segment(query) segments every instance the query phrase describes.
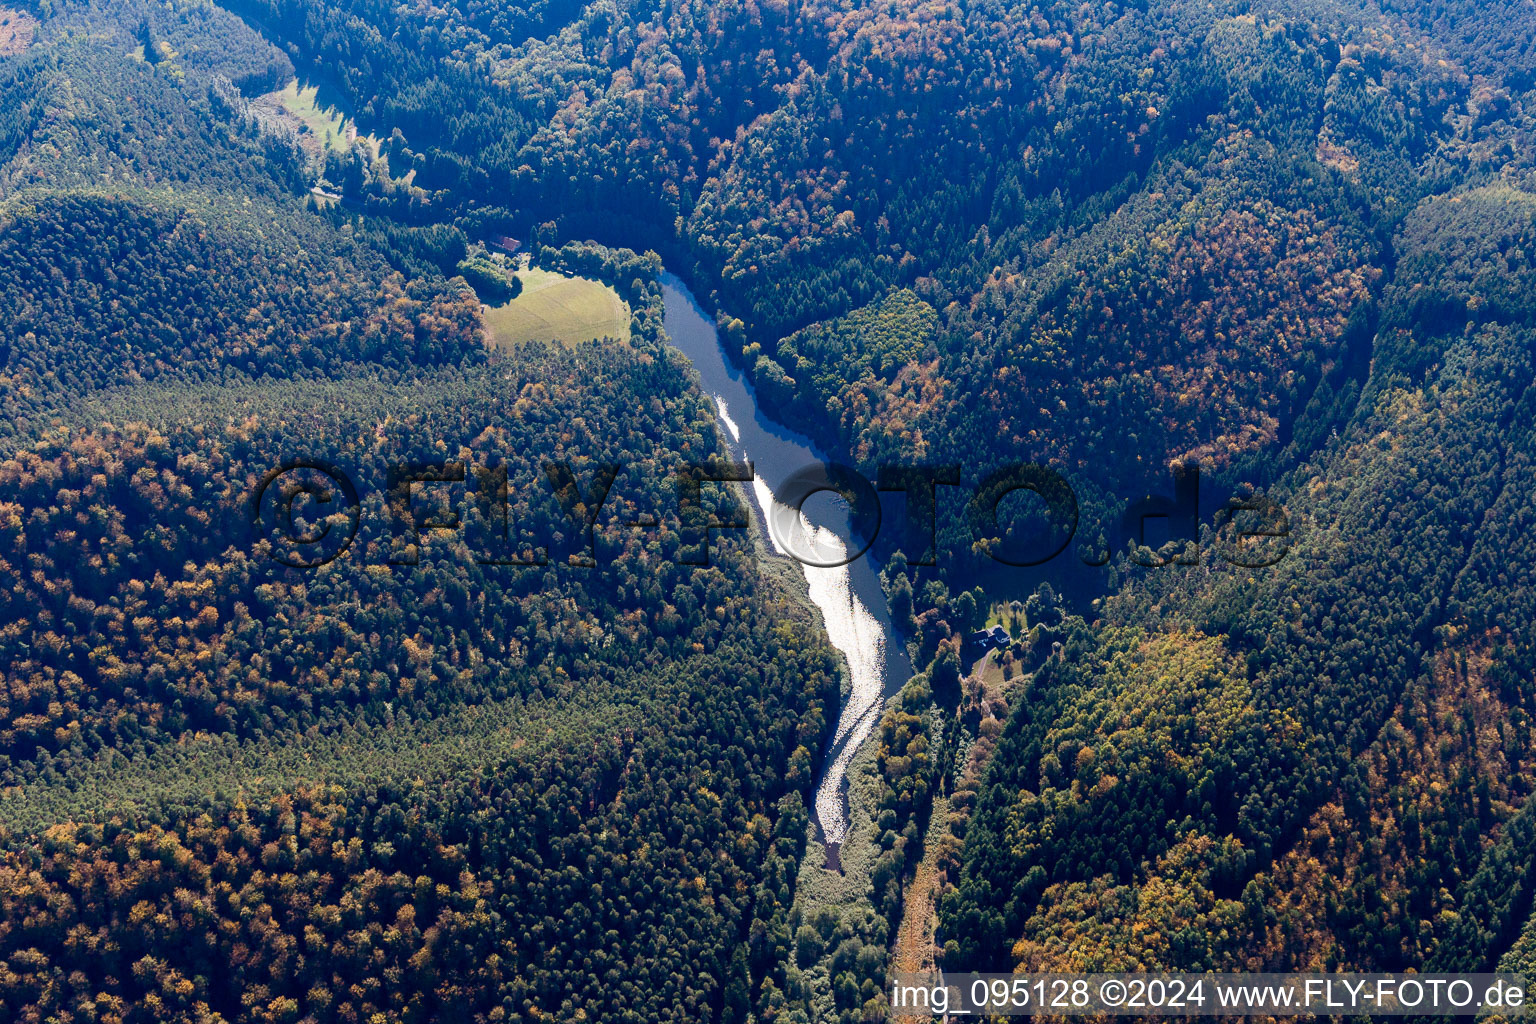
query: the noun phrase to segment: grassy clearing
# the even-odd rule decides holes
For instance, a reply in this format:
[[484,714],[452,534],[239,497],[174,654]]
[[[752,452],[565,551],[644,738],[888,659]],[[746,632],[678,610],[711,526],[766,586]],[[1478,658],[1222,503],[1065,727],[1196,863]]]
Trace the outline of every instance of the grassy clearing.
[[299,120],[309,131],[322,150],[329,149],[344,150],[350,141],[346,118],[334,109],[321,107],[318,97],[318,86],[301,86],[296,79],[274,95],[282,107]]
[[630,310],[614,291],[603,283],[580,277],[571,277],[538,268],[527,268],[517,272],[522,284],[522,293],[510,302],[485,309],[487,332],[491,344],[506,349],[528,341],[544,341],[571,345],[596,338],[609,337],[627,345],[629,338]]
[[0,57],[20,54],[32,45],[39,22],[28,13],[0,6]]
[[1007,629],[1016,637],[1028,628],[1027,618],[1023,611],[1023,602],[1018,600],[1012,601],[997,601],[991,605],[983,628],[989,629],[995,625],[1000,625]]

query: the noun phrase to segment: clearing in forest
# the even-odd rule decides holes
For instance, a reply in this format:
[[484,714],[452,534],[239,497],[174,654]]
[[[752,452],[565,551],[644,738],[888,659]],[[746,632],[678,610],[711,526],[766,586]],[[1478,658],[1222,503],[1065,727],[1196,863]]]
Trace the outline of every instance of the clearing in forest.
[[[289,82],[283,89],[265,94],[257,98],[252,105],[258,116],[289,124],[299,130],[299,143],[309,157],[321,159],[327,150],[346,151],[358,135],[356,126],[340,106],[335,90],[315,84],[303,84],[297,79]],[[379,141],[370,135],[362,139],[377,157]]]
[[629,342],[630,310],[613,289],[597,281],[536,268],[523,268],[516,273],[522,282],[522,291],[517,297],[502,305],[485,307],[484,315],[490,342],[500,348],[508,348],[527,341],[555,342],[570,345],[597,338],[611,338],[623,343]]
[[39,22],[29,14],[0,6],[0,57],[17,55],[25,51],[32,45]]
[[314,85],[302,86],[295,79],[275,96],[282,106],[305,126],[322,150],[329,149],[344,150],[349,142],[348,125],[345,118],[335,110],[321,107],[318,98],[318,87]]

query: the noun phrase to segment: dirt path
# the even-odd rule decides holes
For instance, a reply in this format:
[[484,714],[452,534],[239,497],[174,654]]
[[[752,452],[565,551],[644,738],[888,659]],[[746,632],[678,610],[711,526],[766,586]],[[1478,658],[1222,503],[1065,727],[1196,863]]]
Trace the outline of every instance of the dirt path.
[[[950,833],[962,832],[970,814],[971,800],[954,807],[947,795],[935,795],[922,855],[904,895],[903,913],[891,959],[892,973],[934,971],[938,951],[934,939],[937,922],[936,904],[942,879],[939,863],[960,841]],[[974,669],[970,678],[977,685],[976,700],[979,712],[976,737],[971,741],[955,792],[973,791],[978,785],[1009,713],[1009,698],[1021,692],[1030,677],[1021,673],[1005,680],[1003,670],[990,653]],[[906,1015],[897,1013],[891,1016],[892,1024],[930,1024],[933,1015]]]
[[[932,971],[936,965],[936,949],[933,942],[936,924],[936,901],[939,878],[936,856],[950,817],[950,805],[947,797],[937,796],[934,801],[929,827],[924,842],[924,854],[904,895],[903,912],[891,961],[891,971],[901,973]],[[917,1024],[932,1021],[932,1015],[908,1016],[897,1014],[891,1018],[893,1022]]]

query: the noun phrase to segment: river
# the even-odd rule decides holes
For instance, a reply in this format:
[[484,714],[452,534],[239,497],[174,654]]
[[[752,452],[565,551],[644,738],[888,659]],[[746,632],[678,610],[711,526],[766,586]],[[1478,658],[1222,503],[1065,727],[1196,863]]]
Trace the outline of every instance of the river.
[[[669,273],[661,278],[665,304],[665,327],[673,345],[690,359],[713,403],[734,457],[752,463],[756,474],[751,489],[757,505],[757,521],[767,541],[780,555],[812,545],[820,563],[833,562],[847,550],[841,537],[848,535],[845,507],[829,494],[811,498],[800,518],[774,498],[792,474],[829,461],[810,439],[773,420],[760,408],[748,376],[727,358],[715,325],[680,279]],[[842,567],[826,568],[800,563],[811,599],[821,611],[830,642],[841,652],[847,664],[850,688],[818,781],[814,815],[828,849],[828,865],[838,865],[837,850],[849,829],[846,777],[850,761],[878,722],[886,699],[894,695],[913,673],[911,663],[891,621],[874,560],[866,555]],[[802,535],[792,534],[797,519]]]
[[[734,457],[753,463],[756,475],[751,488],[764,537],[780,555],[810,547],[817,554],[813,561],[829,564],[847,551],[840,536],[849,534],[846,510],[820,496],[808,500],[803,517],[775,500],[775,492],[793,473],[830,462],[811,440],[773,420],[758,406],[754,389],[743,371],[728,359],[712,320],[680,279],[668,272],[662,276],[665,327],[673,345],[691,360],[714,404]],[[849,763],[878,722],[886,701],[912,676],[912,664],[892,624],[873,558],[866,555],[841,567],[825,568],[800,562],[810,598],[821,612],[830,642],[845,658],[850,686],[831,745],[824,757],[813,814],[827,848],[829,867],[839,867],[838,850],[850,827],[846,780]],[[784,523],[798,524],[804,533],[786,537]],[[274,38],[258,20],[248,19],[269,40]]]

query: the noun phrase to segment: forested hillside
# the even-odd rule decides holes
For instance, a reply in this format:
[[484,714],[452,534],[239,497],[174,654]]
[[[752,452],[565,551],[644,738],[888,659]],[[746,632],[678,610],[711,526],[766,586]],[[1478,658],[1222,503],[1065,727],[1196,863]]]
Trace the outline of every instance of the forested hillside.
[[[1153,0],[1120,4],[777,1],[390,5],[372,0],[116,0],[39,7],[35,42],[0,61],[0,570],[6,689],[0,696],[0,1005],[13,1019],[848,1021],[881,1014],[887,950],[918,875],[937,908],[915,954],[954,970],[1519,968],[1536,961],[1535,599],[1528,535],[1536,513],[1536,11],[1527,0]],[[1010,461],[1047,463],[1074,484],[1082,517],[1063,561],[1104,567],[1058,592],[992,563],[959,504],[942,506],[938,565],[879,546],[891,609],[920,667],[875,732],[865,875],[847,878],[850,910],[800,913],[808,795],[836,712],[840,667],[799,594],[746,537],[712,541],[709,568],[687,567],[673,469],[723,452],[710,404],[661,330],[662,261],[703,297],[767,410],[871,475],[889,463],[960,464],[966,483]],[[631,310],[630,345],[485,347],[480,245],[514,235],[545,268],[604,281]],[[349,551],[316,570],[287,568],[272,537],[252,539],[248,501],[268,470],[301,456],[344,467],[361,500]],[[1252,561],[1207,517],[1197,560],[1124,544],[1121,516],[1139,494],[1168,490],[1175,463],[1239,499],[1228,519],[1284,508],[1284,559]],[[299,74],[323,87],[368,138],[320,153],[252,102]],[[462,522],[404,538],[389,500],[392,465],[464,463],[464,482],[418,485],[418,522]],[[1014,625],[1019,642],[979,665],[963,637],[990,621]],[[603,466],[623,466],[595,523],[583,517]],[[310,501],[295,524],[344,531],[347,517]],[[706,489],[711,510],[738,512],[734,491]]]
[[[678,467],[720,454],[711,408],[661,339],[657,260],[589,245],[549,251],[550,265],[611,281],[633,309],[630,343],[486,350],[480,304],[464,279],[443,277],[465,245],[459,228],[412,229],[314,205],[305,160],[291,139],[249,115],[242,92],[282,85],[289,62],[226,11],[204,6],[58,11],[29,52],[0,62],[6,96],[0,222],[0,361],[6,417],[0,464],[0,637],[0,1016],[7,1020],[736,1020],[783,999],[794,877],[805,841],[813,763],[834,717],[840,673],[805,601],[761,570],[750,539],[716,540],[703,567],[673,492]],[[339,481],[308,481],[287,530],[253,530],[252,501],[271,472],[297,459],[333,466],[360,495],[351,547],[318,569],[291,568],[291,538],[349,530]],[[402,511],[390,492],[400,466],[464,466],[462,484],[418,485]],[[546,463],[564,465],[585,501],[606,466],[621,467],[598,517],[553,484]],[[734,515],[734,494],[705,488],[707,513]]]
[[[769,398],[868,465],[894,457],[968,457],[984,439],[989,459],[1050,458],[1113,490],[1148,486],[1173,456],[1204,458],[1214,469],[1292,462],[1339,424],[1367,363],[1378,293],[1394,269],[1393,226],[1425,196],[1480,182],[1523,179],[1530,121],[1521,101],[1535,60],[1530,17],[1500,18],[1474,4],[1441,12],[1334,4],[1059,6],[824,8],[814,3],[596,7],[561,14],[526,40],[492,33],[473,9],[448,4],[421,21],[347,2],[319,7],[239,0],[232,8],[273,28],[295,59],[338,82],[378,135],[397,133],[393,160],[467,208],[483,206],[657,247],[708,288]],[[861,325],[903,287],[940,314],[904,333],[898,358]],[[380,17],[396,29],[386,43],[344,27]],[[823,333],[813,356],[794,340],[802,328]]]
[[1532,516],[1525,481],[1533,391],[1532,306],[1512,294],[1536,269],[1523,250],[1536,229],[1536,201],[1506,188],[1488,188],[1425,204],[1400,228],[1396,279],[1385,291],[1370,388],[1341,436],[1273,488],[1296,524],[1293,556],[1261,576],[1234,568],[1173,582],[1150,576],[1111,599],[1098,629],[1079,628],[1060,658],[1036,675],[1027,706],[1011,723],[968,840],[958,889],[944,907],[951,957],[1044,967],[1070,964],[1388,970],[1433,963],[1491,969],[1532,907],[1531,847],[1504,830],[1523,830],[1532,780],[1529,573],[1512,531]]

